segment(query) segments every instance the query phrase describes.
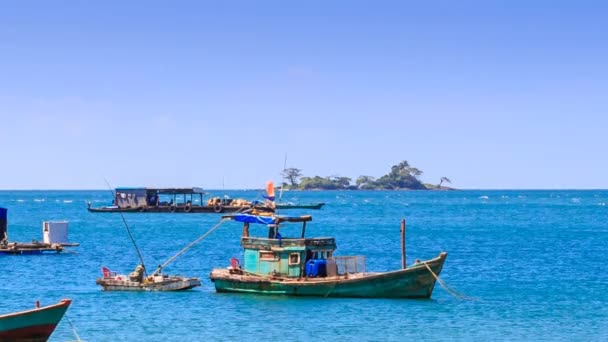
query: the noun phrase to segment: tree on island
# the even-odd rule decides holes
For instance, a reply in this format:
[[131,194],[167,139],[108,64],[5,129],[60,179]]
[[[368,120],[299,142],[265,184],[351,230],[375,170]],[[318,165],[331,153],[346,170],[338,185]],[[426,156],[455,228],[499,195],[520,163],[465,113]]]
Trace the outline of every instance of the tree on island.
[[302,177],[299,187],[301,189],[315,189],[338,190],[342,190],[349,189],[350,185],[351,179],[347,177],[334,176],[330,177],[324,177],[317,176],[313,177]]
[[397,165],[392,166],[391,172],[381,177],[376,181],[374,182],[377,187],[381,189],[427,189],[418,178],[423,172],[415,167],[411,167],[407,161],[403,161]]
[[287,168],[283,170],[282,174],[283,178],[289,181],[292,188],[297,188],[298,186],[298,178],[302,177],[301,169],[295,168]]
[[359,189],[373,189],[374,187],[373,182],[374,184],[375,178],[371,176],[359,176],[356,180],[355,186]]
[[451,185],[451,180],[449,178],[445,177],[441,177],[440,180],[440,184],[439,182],[438,188],[441,188],[443,183],[443,182],[450,183]]
[[[400,163],[391,167],[390,172],[383,176],[377,179],[370,176],[359,176],[356,180],[355,185],[351,185],[351,178],[338,176],[322,177],[318,176],[310,177],[303,177],[301,173],[301,169],[293,168],[284,169],[282,173],[283,177],[291,183],[291,188],[296,189],[309,190],[314,189],[337,190],[374,190],[378,189],[395,190],[404,189],[419,190],[434,189],[433,185],[425,186],[418,178],[424,172],[412,166],[405,160]],[[452,183],[447,177],[442,177],[439,186],[440,189],[443,182]],[[298,178],[300,182],[298,185]]]

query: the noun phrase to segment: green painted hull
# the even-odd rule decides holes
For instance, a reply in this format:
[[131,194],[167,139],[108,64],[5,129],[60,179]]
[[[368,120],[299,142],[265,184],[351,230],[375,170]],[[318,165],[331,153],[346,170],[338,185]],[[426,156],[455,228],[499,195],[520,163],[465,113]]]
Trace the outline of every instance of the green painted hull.
[[230,274],[229,270],[221,269],[214,270],[211,274],[211,279],[215,284],[216,292],[234,292],[279,295],[300,296],[335,297],[368,298],[430,298],[436,281],[435,277],[424,264],[429,266],[437,277],[442,269],[447,253],[442,253],[436,258],[415,264],[405,269],[381,273],[369,273],[323,278],[305,278],[297,279],[264,277],[252,275],[246,275]]
[[0,316],[0,341],[46,341],[50,336],[68,308],[72,300],[64,299],[60,303],[48,306],[20,312]]
[[321,207],[326,203],[317,203],[301,204],[281,203],[277,203],[275,207],[277,209],[321,209]]

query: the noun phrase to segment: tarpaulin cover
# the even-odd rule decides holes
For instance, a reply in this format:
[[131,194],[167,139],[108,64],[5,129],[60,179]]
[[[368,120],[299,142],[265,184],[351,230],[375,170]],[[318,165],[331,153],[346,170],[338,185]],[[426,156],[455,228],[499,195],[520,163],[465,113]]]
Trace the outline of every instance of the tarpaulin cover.
[[246,214],[238,214],[234,216],[234,220],[238,222],[250,223],[269,224],[274,224],[276,219],[272,216],[261,216]]

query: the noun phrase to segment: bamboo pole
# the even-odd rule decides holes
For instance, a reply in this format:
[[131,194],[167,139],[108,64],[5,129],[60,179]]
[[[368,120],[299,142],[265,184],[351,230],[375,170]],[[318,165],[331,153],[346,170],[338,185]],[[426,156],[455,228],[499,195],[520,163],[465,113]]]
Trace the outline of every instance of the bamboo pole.
[[406,228],[405,219],[402,219],[400,233],[401,231],[401,244],[402,264],[402,269],[406,269],[406,254],[405,235],[405,230]]

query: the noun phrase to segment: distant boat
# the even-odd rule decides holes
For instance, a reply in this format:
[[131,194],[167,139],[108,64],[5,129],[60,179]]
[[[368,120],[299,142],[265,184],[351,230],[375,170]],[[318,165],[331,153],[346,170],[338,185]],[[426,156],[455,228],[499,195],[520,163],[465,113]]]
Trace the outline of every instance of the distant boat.
[[276,209],[321,209],[325,204],[324,202],[310,203],[300,203],[285,202],[281,203],[276,203]]
[[257,203],[241,199],[222,198],[216,197],[205,199],[203,189],[196,187],[191,188],[116,188],[114,192],[113,204],[109,206],[97,207],[92,207],[89,201],[87,205],[88,212],[101,213],[125,212],[158,213],[231,213],[254,207],[263,207]]
[[[436,281],[445,261],[447,253],[443,252],[433,259],[416,262],[409,266],[405,267],[405,226],[402,230],[402,258],[403,269],[386,272],[365,272],[365,258],[361,256],[335,256],[334,252],[336,248],[335,239],[330,237],[314,238],[305,238],[306,224],[313,219],[309,216],[291,217],[239,214],[222,217],[244,223],[241,243],[244,250],[243,265],[236,259],[231,259],[231,264],[228,268],[214,269],[210,275],[217,292],[231,292],[300,296],[380,298],[430,298]],[[249,233],[249,223],[257,223],[267,225],[269,232],[261,237],[252,237]],[[301,233],[296,237],[287,237],[282,225],[289,222],[301,223]]]
[[179,276],[173,276],[158,274],[147,277],[143,277],[143,268],[139,270],[137,269],[128,276],[124,275],[120,275],[112,271],[103,266],[102,270],[103,276],[97,279],[96,283],[101,286],[106,291],[173,291],[188,290],[201,285],[199,278],[187,278]]
[[24,311],[0,315],[0,341],[23,342],[42,342],[47,341],[64,315],[66,311],[71,303],[71,299],[62,299],[59,303],[42,307],[37,306],[32,309]]

